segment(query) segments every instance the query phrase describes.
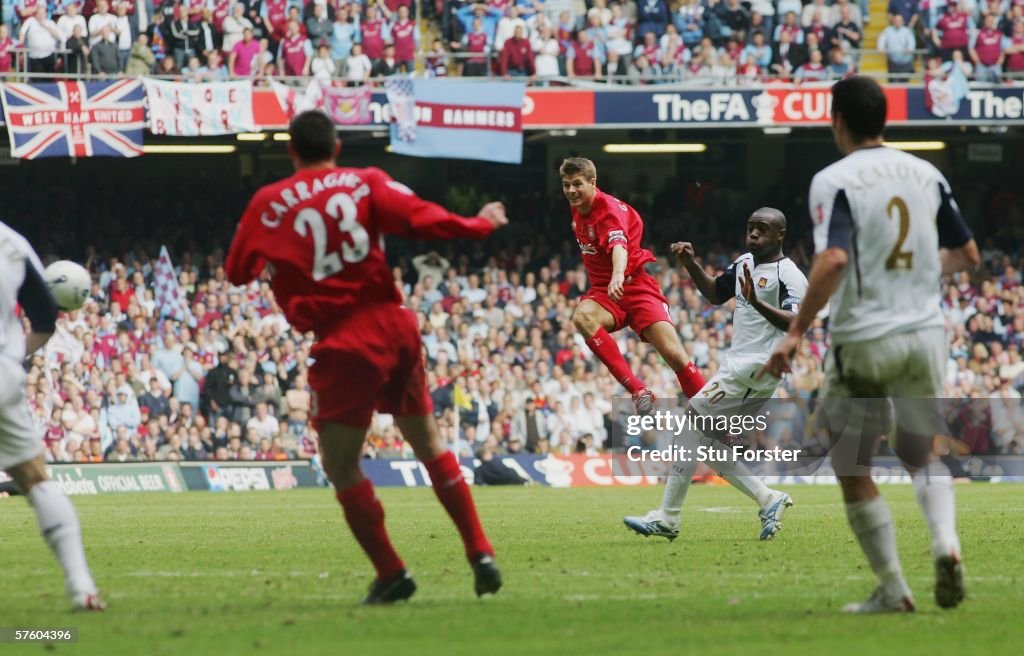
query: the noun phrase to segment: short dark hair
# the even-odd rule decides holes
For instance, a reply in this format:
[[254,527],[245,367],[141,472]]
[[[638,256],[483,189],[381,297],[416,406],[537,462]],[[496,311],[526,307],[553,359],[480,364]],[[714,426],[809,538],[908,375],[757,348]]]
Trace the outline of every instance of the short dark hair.
[[304,162],[313,163],[334,159],[336,140],[336,130],[332,120],[324,112],[317,110],[309,110],[296,115],[292,120],[289,126],[289,133],[291,140],[291,146],[298,158]]
[[862,76],[852,76],[836,83],[832,88],[832,116],[841,115],[851,135],[860,140],[872,139],[881,136],[885,127],[887,108],[887,102],[884,92],[878,83],[870,78]]
[[588,159],[580,157],[571,157],[564,160],[559,169],[560,176],[564,178],[580,175],[589,180],[596,179],[597,174],[596,167],[592,161]]

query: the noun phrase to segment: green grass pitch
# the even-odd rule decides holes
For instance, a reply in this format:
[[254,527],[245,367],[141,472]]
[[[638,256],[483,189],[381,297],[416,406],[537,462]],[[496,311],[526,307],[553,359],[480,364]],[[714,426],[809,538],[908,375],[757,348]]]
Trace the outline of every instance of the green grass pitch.
[[313,654],[485,654],[721,654],[908,655],[1021,653],[1024,568],[1024,485],[958,485],[959,522],[967,567],[968,599],[959,609],[944,612],[934,605],[927,533],[909,486],[885,487],[896,521],[901,556],[920,609],[913,616],[849,617],[837,612],[844,603],[865,598],[874,582],[847,526],[837,487],[788,487],[797,504],[785,517],[785,528],[773,542],[759,543],[756,507],[730,488],[694,486],[686,502],[682,537],[674,542],[636,536],[621,524],[621,516],[645,512],[659,501],[661,488],[575,489],[476,489],[475,494],[505,575],[505,587],[498,596],[477,601],[456,533],[429,489],[380,489],[393,539],[420,587],[410,603],[389,608],[357,607],[373,572],[352,539],[328,490],[224,494],[128,495],[76,498],[92,568],[111,608],[105,614],[75,615],[68,613],[57,566],[38,535],[33,514],[22,498],[0,500],[2,626],[79,627],[78,644],[0,646],[0,654]]

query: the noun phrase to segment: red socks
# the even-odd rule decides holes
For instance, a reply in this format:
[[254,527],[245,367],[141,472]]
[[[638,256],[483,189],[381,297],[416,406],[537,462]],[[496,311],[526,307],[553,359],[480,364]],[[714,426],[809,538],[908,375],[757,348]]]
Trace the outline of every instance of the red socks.
[[705,385],[705,381],[700,371],[692,361],[686,364],[683,368],[676,372],[677,378],[681,386],[683,393],[689,398],[694,397],[701,388]]
[[462,475],[460,466],[453,453],[447,451],[435,459],[424,464],[431,479],[435,493],[457,527],[464,543],[467,558],[472,559],[484,554],[493,555],[494,551],[483,530],[469,488]]
[[634,375],[625,359],[620,352],[616,343],[603,327],[599,327],[594,336],[586,340],[586,344],[592,351],[605,365],[616,380],[632,394],[634,394],[644,388],[643,382]]
[[361,483],[337,492],[336,496],[343,509],[346,520],[354,536],[375,567],[378,579],[383,580],[391,579],[404,569],[404,563],[393,548],[384,524],[384,510],[369,479],[364,479]]

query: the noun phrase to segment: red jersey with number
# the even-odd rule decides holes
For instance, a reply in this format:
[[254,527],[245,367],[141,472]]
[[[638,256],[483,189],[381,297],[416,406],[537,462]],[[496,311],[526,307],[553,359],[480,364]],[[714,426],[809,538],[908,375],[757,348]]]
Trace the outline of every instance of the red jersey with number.
[[493,228],[484,218],[463,218],[418,197],[409,189],[379,169],[332,168],[300,170],[288,178],[258,190],[241,219],[224,267],[229,280],[237,286],[252,281],[269,264],[272,278],[271,287],[288,321],[299,330],[322,332],[352,312],[360,304],[385,302],[397,305],[402,301],[384,252],[384,236],[391,233],[414,239],[486,238]]
[[625,275],[629,276],[641,270],[644,264],[655,261],[655,257],[649,250],[642,248],[643,221],[635,209],[614,197],[601,191],[597,190],[590,212],[585,216],[572,207],[573,229],[593,288],[606,287],[610,281],[612,270],[612,250],[617,244],[626,248],[628,257]]

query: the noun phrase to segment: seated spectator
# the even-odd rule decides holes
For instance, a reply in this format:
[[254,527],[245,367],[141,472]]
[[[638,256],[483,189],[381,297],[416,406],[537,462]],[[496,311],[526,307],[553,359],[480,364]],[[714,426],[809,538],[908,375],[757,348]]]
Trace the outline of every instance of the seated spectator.
[[736,85],[736,63],[727,51],[719,54],[714,66],[711,69],[711,74],[715,84],[719,86],[730,87]]
[[278,428],[278,422],[273,416],[269,414],[269,409],[267,403],[262,402],[255,404],[255,415],[248,420],[245,425],[247,431],[255,431],[257,438],[264,438],[268,439],[277,434]]
[[101,37],[90,49],[90,62],[94,73],[102,76],[115,75],[121,73],[120,62],[120,55],[117,44],[112,40],[113,32],[109,26],[105,25],[101,28]]
[[441,39],[434,39],[431,50],[425,55],[424,62],[424,67],[428,77],[437,78],[448,77],[448,54]]
[[723,24],[728,30],[725,36],[730,37],[734,35],[742,33],[744,37],[750,26],[750,15],[746,8],[740,4],[740,0],[727,0],[726,6],[722,13]]
[[523,32],[522,28],[520,27],[515,30],[513,37],[507,40],[501,52],[500,69],[502,76],[508,79],[512,77],[535,77],[536,73],[533,51]]
[[164,390],[161,386],[158,379],[152,378],[150,381],[150,388],[139,399],[140,412],[143,408],[147,410],[151,418],[170,415],[170,406]]
[[783,22],[777,26],[774,35],[774,42],[781,43],[784,34],[788,34],[790,43],[800,45],[804,44],[804,33],[797,20],[797,15],[793,12],[789,12],[784,15]]
[[796,82],[817,81],[822,81],[828,78],[828,72],[824,64],[822,51],[818,48],[809,52],[809,60],[797,68],[794,76]]
[[829,62],[828,67],[828,75],[829,79],[840,79],[854,73],[855,69],[851,66],[844,53],[841,49],[831,49],[828,54]]
[[829,51],[831,43],[832,31],[821,19],[821,14],[814,11],[810,24],[804,27],[805,38],[811,34],[815,34],[822,48]]
[[859,34],[862,30],[864,22],[861,10],[855,3],[852,3],[848,0],[836,0],[832,6],[832,23],[834,27],[842,23],[854,23]]
[[[813,0],[813,2],[803,6],[800,16],[800,24],[805,28],[810,27],[816,20],[828,28],[832,28],[836,22],[831,7],[829,7],[825,0]],[[915,2],[918,0],[910,0]]]
[[835,25],[831,39],[832,47],[838,47],[849,53],[851,51],[859,49],[862,36],[860,25],[852,20],[850,13],[854,6],[847,4],[842,9],[840,13],[840,19]]
[[395,56],[395,46],[389,42],[384,48],[383,57],[375,61],[372,68],[371,76],[375,78],[386,77],[396,75],[399,71],[399,67],[400,63]]
[[792,42],[792,33],[788,31],[781,31],[780,36],[780,43],[773,48],[773,56],[771,66],[772,72],[782,78],[787,78],[808,59],[802,46]]
[[740,85],[759,83],[763,71],[758,62],[757,56],[745,49],[741,58],[741,64],[737,69],[737,80]]
[[766,43],[764,34],[758,31],[754,33],[752,42],[745,47],[740,61],[744,61],[748,58],[752,57],[755,65],[762,71],[767,70],[771,64],[772,60],[772,48]]
[[638,0],[637,5],[636,36],[642,39],[646,33],[652,32],[659,38],[664,34],[666,27],[669,22],[669,10],[665,0]]
[[1002,66],[1006,58],[1005,51],[1013,43],[996,28],[996,15],[988,14],[984,16],[982,29],[972,34],[970,42],[969,54],[975,68],[975,79],[980,82],[1000,83],[1002,74]]
[[687,47],[691,48],[699,43],[703,35],[703,17],[705,9],[700,0],[688,0],[680,4],[673,16],[672,23],[680,34]]

